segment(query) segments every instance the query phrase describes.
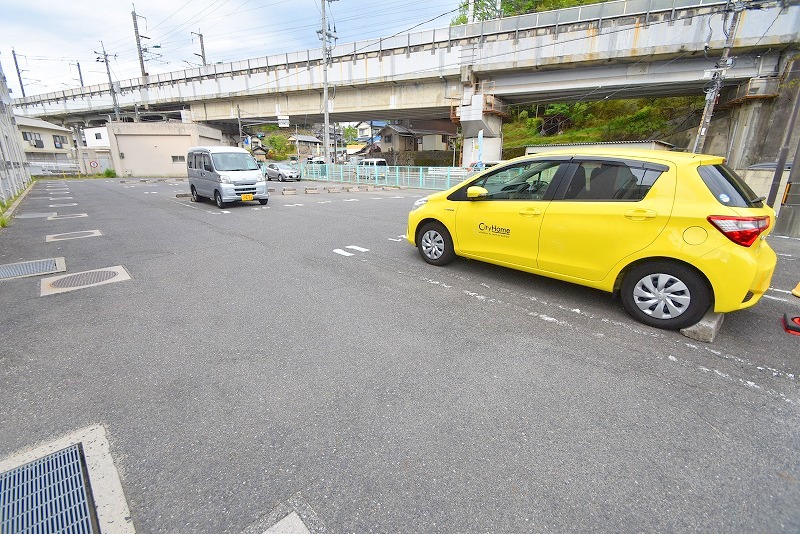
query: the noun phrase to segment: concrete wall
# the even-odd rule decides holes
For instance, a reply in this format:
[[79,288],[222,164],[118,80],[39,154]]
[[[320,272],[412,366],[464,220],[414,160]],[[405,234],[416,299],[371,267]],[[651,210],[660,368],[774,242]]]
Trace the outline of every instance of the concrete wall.
[[144,177],[149,176],[178,177],[186,176],[186,164],[185,157],[189,147],[200,145],[229,145],[222,133],[204,125],[180,123],[109,123],[108,127],[113,166],[118,176]]
[[420,150],[427,151],[431,151],[440,150],[445,151],[449,150],[448,143],[442,141],[442,134],[433,134],[429,135],[422,136],[422,145],[417,147]]

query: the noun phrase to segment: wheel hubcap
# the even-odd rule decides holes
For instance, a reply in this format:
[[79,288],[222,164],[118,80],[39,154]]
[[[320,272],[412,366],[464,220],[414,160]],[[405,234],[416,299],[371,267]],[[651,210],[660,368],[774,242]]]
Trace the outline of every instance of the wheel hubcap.
[[691,299],[690,291],[686,285],[679,279],[669,274],[655,273],[644,277],[636,283],[633,293],[634,302],[642,312],[657,319],[670,319],[680,316],[688,309]]
[[422,237],[421,244],[424,255],[433,260],[439,259],[444,254],[444,240],[440,233],[433,230],[428,230]]

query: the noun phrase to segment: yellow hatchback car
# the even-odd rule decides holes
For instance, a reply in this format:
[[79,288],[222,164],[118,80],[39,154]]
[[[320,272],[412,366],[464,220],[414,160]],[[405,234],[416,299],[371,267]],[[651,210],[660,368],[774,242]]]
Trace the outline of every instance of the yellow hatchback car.
[[423,259],[432,265],[443,265],[460,256],[617,293],[626,311],[635,319],[657,328],[678,329],[697,323],[711,306],[717,312],[729,312],[753,306],[768,288],[776,265],[776,255],[765,240],[774,222],[775,213],[717,156],[650,150],[588,150],[577,153],[556,152],[520,157],[489,169],[444,192],[434,193],[417,201],[408,217],[407,240],[418,248]]

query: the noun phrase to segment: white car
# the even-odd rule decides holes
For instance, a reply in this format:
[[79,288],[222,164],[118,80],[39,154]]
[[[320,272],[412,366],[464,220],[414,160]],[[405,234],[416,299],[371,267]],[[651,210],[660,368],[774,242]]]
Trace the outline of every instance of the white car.
[[300,181],[300,173],[296,168],[283,163],[269,163],[264,168],[265,175],[267,180],[278,179],[279,181],[294,180]]

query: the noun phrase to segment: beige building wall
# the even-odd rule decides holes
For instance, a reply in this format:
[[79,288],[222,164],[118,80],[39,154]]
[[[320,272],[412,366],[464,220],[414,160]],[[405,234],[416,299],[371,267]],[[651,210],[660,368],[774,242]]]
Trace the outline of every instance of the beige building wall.
[[433,134],[429,135],[422,136],[422,143],[421,150],[426,151],[436,151],[449,150],[448,144],[446,141],[442,142],[442,134]]
[[111,123],[107,125],[111,147],[111,156],[114,168],[118,176],[125,177],[186,177],[186,154],[189,147],[201,145],[227,145],[231,144],[221,131],[199,124],[171,122],[159,123]]
[[61,127],[43,120],[16,116],[17,135],[30,166],[31,174],[53,173],[60,172],[77,172],[78,168],[73,147],[73,133],[70,129]]

